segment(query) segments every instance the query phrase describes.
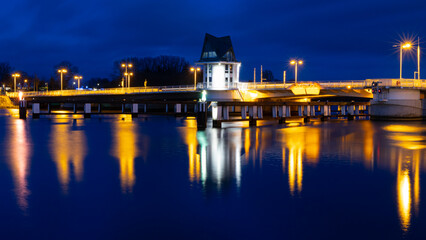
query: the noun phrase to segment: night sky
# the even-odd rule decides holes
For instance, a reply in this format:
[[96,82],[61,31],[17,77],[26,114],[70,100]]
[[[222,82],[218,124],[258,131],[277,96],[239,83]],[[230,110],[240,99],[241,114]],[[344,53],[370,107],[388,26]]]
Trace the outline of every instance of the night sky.
[[[288,69],[289,78],[293,76],[293,72],[287,61],[293,57],[298,57],[306,61],[299,74],[299,80],[357,80],[369,78],[392,77],[399,78],[399,53],[393,46],[403,36],[420,36],[426,50],[426,1],[379,0],[367,0],[345,1],[340,0],[250,1],[222,1],[187,1],[165,0],[147,1],[71,0],[63,1],[41,0],[3,1],[0,10],[0,62],[9,62],[15,69],[47,78],[54,74],[53,66],[64,60],[69,61],[78,67],[85,78],[98,77],[109,77],[112,72],[113,61],[127,57],[139,57],[165,55],[184,56],[191,64],[199,59],[205,33],[220,36],[231,35],[237,59],[242,62],[241,80],[253,79],[253,67],[259,72],[260,66],[273,71],[275,78],[282,80],[282,71]],[[412,78],[415,67],[415,55],[404,60],[404,77]],[[422,70],[426,79],[426,61]]]

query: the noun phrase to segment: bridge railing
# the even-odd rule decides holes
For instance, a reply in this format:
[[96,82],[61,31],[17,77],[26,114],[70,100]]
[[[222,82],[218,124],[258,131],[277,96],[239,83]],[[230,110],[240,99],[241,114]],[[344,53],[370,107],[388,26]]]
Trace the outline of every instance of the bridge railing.
[[398,87],[405,88],[426,88],[426,80],[420,79],[367,79],[365,81],[368,86],[371,86],[373,82],[379,82],[378,86],[383,87],[395,87],[400,88]]
[[[146,93],[150,93],[172,91],[194,91],[194,85],[176,85],[174,86],[162,86],[142,87],[120,88],[95,89],[67,90],[40,91],[34,92],[22,92],[23,97],[42,96],[69,96],[90,95],[99,95],[106,94],[104,95],[119,94],[125,94]],[[18,92],[8,92],[7,94],[9,97],[16,98],[20,95]]]

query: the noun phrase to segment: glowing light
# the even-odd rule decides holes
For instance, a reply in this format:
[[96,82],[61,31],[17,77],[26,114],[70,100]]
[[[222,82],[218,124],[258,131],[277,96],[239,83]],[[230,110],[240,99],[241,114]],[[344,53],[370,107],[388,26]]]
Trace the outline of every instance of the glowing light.
[[20,91],[18,95],[19,96],[19,100],[22,100],[23,98],[23,92]]
[[203,90],[202,92],[202,96],[201,101],[205,102],[206,100],[207,94],[206,90]]
[[296,65],[296,61],[295,60],[291,60],[290,64],[294,65],[295,63]]
[[351,86],[349,85],[345,87],[348,89],[351,89]]
[[25,121],[14,121],[14,126],[11,135],[10,133],[9,148],[9,160],[8,162],[13,176],[14,186],[14,191],[17,199],[17,203],[21,210],[25,211],[28,207],[28,201],[27,199],[30,193],[28,186],[28,176],[30,168],[31,149],[27,131]]
[[403,49],[408,49],[412,47],[412,44],[410,43],[406,43],[401,46]]

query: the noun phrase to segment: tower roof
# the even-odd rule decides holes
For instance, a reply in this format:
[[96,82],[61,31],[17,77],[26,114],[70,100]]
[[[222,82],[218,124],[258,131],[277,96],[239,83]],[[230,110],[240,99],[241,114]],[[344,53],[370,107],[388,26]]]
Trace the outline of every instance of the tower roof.
[[199,62],[213,62],[222,61],[233,62],[237,62],[233,48],[230,36],[220,37],[216,37],[207,33],[206,33],[203,47],[201,55]]

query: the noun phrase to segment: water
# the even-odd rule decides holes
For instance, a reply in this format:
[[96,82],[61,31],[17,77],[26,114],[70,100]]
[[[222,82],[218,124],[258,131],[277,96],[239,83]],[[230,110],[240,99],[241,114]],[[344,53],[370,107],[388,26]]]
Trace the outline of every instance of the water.
[[425,220],[425,192],[422,188],[425,174],[426,125],[420,122],[403,123],[399,122],[340,121],[264,126],[252,128],[226,124],[224,129],[195,130],[195,120],[156,116],[134,120],[125,115],[86,119],[59,116],[54,118],[20,120],[4,111],[0,116],[0,229],[1,239],[199,239],[420,239],[426,237]]

